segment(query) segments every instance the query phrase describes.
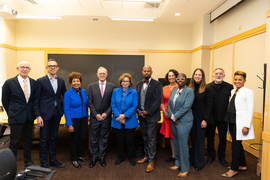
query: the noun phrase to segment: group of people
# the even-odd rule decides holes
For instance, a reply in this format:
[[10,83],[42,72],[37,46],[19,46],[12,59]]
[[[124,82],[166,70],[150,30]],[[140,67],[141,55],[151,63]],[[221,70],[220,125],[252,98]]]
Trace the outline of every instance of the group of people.
[[[125,160],[126,154],[131,165],[147,163],[146,172],[152,172],[155,166],[156,144],[157,123],[161,118],[160,110],[163,111],[163,121],[160,132],[166,138],[170,138],[172,156],[166,162],[175,161],[175,165],[169,169],[174,170],[181,170],[177,177],[186,177],[190,170],[190,165],[194,166],[196,171],[201,170],[205,164],[205,135],[207,130],[207,149],[209,157],[206,163],[211,164],[215,159],[216,154],[214,146],[215,129],[218,128],[220,142],[219,140],[218,158],[223,166],[228,166],[225,157],[227,127],[229,123],[229,131],[232,137],[232,165],[229,171],[221,176],[232,177],[237,174],[239,170],[246,170],[246,163],[242,144],[242,140],[254,138],[252,123],[254,96],[252,91],[244,87],[247,73],[240,71],[235,72],[234,77],[235,90],[231,84],[224,81],[225,73],[223,69],[219,68],[215,69],[213,75],[214,81],[207,85],[204,71],[199,68],[194,71],[188,87],[187,84],[187,76],[172,69],[166,74],[165,78],[170,84],[163,87],[161,83],[151,77],[153,72],[151,66],[145,65],[142,71],[143,79],[137,83],[136,90],[132,89],[133,83],[132,76],[128,73],[124,73],[120,76],[118,82],[121,88],[115,88],[114,84],[106,81],[108,74],[106,68],[100,67],[97,71],[98,81],[89,85],[88,94],[81,88],[82,76],[79,72],[73,72],[69,74],[68,81],[71,85],[71,89],[66,91],[65,81],[56,75],[59,68],[57,62],[53,59],[49,59],[46,67],[48,74],[36,81],[27,76],[31,69],[29,64],[24,61],[20,62],[17,67],[19,75],[6,81],[2,88],[2,103],[7,113],[11,132],[9,149],[17,156],[17,147],[21,134],[23,134],[23,146],[25,166],[35,165],[31,159],[31,138],[34,119],[37,119],[37,124],[40,128],[40,137],[39,154],[41,167],[55,167],[62,168],[66,166],[56,160],[56,147],[58,130],[61,117],[65,114],[66,124],[71,135],[70,146],[71,162],[74,167],[81,168],[79,161],[85,162],[88,160],[83,156],[88,130],[88,119],[90,118],[90,148],[91,160],[89,165],[92,169],[99,160],[102,167],[106,167],[105,154],[111,127],[115,129],[118,145],[118,157],[115,166]],[[134,152],[134,145],[135,129],[140,125],[144,144],[144,157],[136,162]],[[188,139],[191,135],[192,149],[189,162],[189,150]],[[46,155],[49,148],[49,163]],[[90,117],[87,112],[90,108]]]

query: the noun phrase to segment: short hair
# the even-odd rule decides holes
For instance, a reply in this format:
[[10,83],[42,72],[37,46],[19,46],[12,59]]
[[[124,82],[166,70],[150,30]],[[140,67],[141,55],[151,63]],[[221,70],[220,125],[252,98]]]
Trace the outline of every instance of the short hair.
[[48,63],[52,61],[55,61],[57,64],[58,65],[57,61],[56,60],[51,58],[51,60],[50,58],[47,62],[47,67],[48,65]]
[[125,77],[129,78],[130,86],[130,87],[133,86],[133,82],[132,77],[129,73],[123,73],[119,78],[118,83],[122,88],[121,82],[122,84],[122,82]]
[[97,74],[100,69],[105,69],[107,73],[108,73],[106,68],[104,67],[99,67],[97,71]]
[[239,75],[243,77],[244,79],[245,80],[246,80],[246,76],[247,76],[246,72],[242,71],[236,71],[234,74],[234,76]]
[[215,71],[218,70],[222,70],[223,71],[223,75],[225,75],[225,73],[224,69],[220,68],[216,68],[215,70],[214,68],[213,74],[214,76]]
[[179,74],[178,71],[174,70],[175,69],[171,69],[166,73],[165,78],[165,79],[168,83],[169,82],[168,78],[169,74],[169,72],[172,72],[175,76],[175,78],[177,78]]
[[82,84],[82,77],[81,73],[77,72],[73,72],[69,74],[68,79],[69,83],[71,84],[73,79],[79,79]]
[[186,74],[182,73],[179,73],[178,77],[179,76],[184,76],[185,78],[186,80],[187,78]]
[[30,66],[29,63],[25,61],[22,61],[18,63],[17,67],[20,67],[21,64],[28,64],[30,68]]

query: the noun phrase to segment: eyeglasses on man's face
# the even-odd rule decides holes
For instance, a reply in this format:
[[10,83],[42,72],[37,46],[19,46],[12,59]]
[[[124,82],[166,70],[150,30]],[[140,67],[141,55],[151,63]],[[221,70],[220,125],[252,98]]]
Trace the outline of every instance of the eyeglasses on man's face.
[[22,67],[18,67],[22,69],[28,70],[31,68],[26,66],[20,66]]
[[59,66],[55,65],[49,65],[46,67],[51,68],[55,68]]

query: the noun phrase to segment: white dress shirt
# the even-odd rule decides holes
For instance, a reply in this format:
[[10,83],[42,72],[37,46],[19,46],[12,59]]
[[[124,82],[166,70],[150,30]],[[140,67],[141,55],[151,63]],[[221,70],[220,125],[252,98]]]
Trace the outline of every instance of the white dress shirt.
[[[31,94],[30,81],[28,76],[26,79],[26,80],[28,91],[28,101],[29,99]],[[24,92],[24,79],[19,75],[18,74],[17,78],[22,89]]]

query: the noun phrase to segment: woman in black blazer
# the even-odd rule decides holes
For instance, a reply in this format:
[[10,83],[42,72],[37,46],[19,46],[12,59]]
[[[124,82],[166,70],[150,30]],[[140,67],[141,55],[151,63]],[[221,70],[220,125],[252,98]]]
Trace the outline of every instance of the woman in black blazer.
[[212,107],[212,101],[213,97],[212,88],[206,84],[205,78],[205,74],[203,70],[199,68],[197,68],[193,73],[190,83],[189,87],[194,90],[195,98],[192,107],[193,114],[194,118],[193,125],[191,130],[192,150],[190,162],[194,166],[196,171],[200,170],[204,167],[205,161],[205,134],[208,120],[210,119],[210,115]]

